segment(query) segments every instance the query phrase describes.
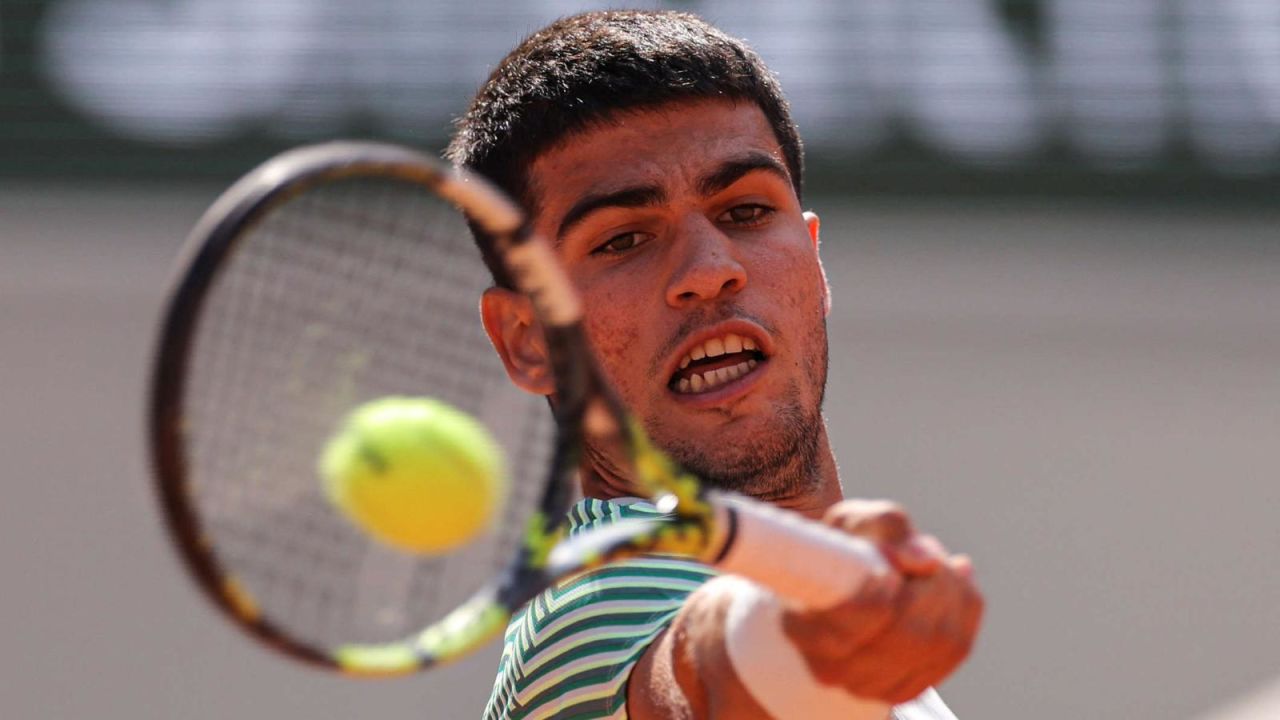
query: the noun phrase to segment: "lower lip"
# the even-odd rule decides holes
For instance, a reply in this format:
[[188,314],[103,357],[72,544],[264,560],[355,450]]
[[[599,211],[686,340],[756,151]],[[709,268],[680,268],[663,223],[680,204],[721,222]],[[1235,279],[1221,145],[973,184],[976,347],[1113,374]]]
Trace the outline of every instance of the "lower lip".
[[720,405],[733,401],[746,394],[760,381],[769,363],[768,359],[759,361],[756,367],[739,377],[719,385],[712,389],[700,392],[684,393],[671,389],[668,390],[678,401],[696,408],[710,407]]

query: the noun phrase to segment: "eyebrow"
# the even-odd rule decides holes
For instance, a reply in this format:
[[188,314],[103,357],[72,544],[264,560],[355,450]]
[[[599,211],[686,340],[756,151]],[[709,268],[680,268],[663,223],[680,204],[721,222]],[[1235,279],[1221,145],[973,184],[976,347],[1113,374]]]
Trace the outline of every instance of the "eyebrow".
[[[573,227],[582,222],[591,214],[607,208],[627,208],[654,207],[666,201],[667,196],[662,187],[655,185],[638,185],[604,193],[590,194],[577,201],[566,213],[560,223],[556,233],[557,244]],[[739,157],[727,160],[699,178],[696,184],[699,193],[704,197],[723,191],[748,174],[760,171],[768,172],[790,185],[791,178],[785,167],[774,156],[761,152],[751,152]]]
[[774,175],[779,179],[790,184],[792,179],[784,166],[774,156],[761,152],[751,152],[739,157],[725,161],[716,168],[698,179],[697,187],[702,196],[709,196],[728,188],[744,176],[757,171],[764,171]]
[[557,242],[574,226],[581,222],[589,215],[602,209],[615,207],[624,208],[653,207],[665,201],[666,195],[662,188],[655,185],[642,185],[600,194],[590,194],[582,198],[571,207],[561,221],[556,234]]

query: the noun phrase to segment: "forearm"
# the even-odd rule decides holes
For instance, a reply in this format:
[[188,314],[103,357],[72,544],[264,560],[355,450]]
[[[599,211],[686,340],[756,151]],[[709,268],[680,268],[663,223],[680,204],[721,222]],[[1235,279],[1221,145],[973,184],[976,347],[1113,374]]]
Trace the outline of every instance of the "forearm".
[[783,611],[771,594],[732,576],[718,576],[688,596],[669,628],[647,650],[633,672],[627,695],[634,718],[751,718],[776,716],[775,720],[838,718],[846,720],[885,720],[895,703],[903,717],[951,718],[950,713],[915,707],[920,696],[955,671],[970,652],[980,624],[984,604],[967,556],[949,554],[936,538],[916,532],[904,510],[889,502],[847,501],[830,508],[823,522],[877,543],[897,572],[869,576],[850,597],[829,608]]
[[724,644],[725,621],[733,598],[720,580],[716,578],[690,595],[666,631],[652,643],[632,672],[628,689],[628,716],[636,720],[660,720],[669,718],[683,720],[716,720],[720,718],[765,719],[770,718],[750,695],[731,666]]

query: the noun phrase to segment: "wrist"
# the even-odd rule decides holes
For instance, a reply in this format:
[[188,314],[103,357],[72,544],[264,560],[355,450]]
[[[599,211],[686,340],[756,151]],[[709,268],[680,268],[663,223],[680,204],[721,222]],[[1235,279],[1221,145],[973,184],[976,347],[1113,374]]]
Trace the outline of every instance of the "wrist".
[[822,684],[813,677],[801,652],[785,635],[782,625],[783,606],[776,596],[751,581],[724,575],[717,582],[733,583],[732,598],[725,618],[724,645],[729,660],[742,685],[761,707],[777,720],[884,720],[891,716],[892,709],[887,703],[858,697],[841,689]]

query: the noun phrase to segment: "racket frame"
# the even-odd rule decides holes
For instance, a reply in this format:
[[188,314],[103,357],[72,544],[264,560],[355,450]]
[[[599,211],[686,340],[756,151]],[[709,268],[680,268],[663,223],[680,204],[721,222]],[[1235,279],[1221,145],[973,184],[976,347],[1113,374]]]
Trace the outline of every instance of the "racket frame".
[[[380,143],[345,141],[298,148],[271,159],[228,189],[201,218],[188,238],[164,317],[151,383],[149,429],[156,486],[170,536],[192,578],[223,614],[260,642],[310,665],[357,675],[400,675],[461,657],[501,633],[515,610],[563,577],[616,559],[655,552],[677,554],[753,578],[816,608],[849,596],[868,575],[890,571],[877,551],[865,542],[748,499],[708,490],[652,444],[602,378],[582,324],[582,305],[549,243],[531,232],[520,209],[486,180],[409,149]],[[504,571],[456,609],[418,634],[395,643],[318,648],[299,641],[260,612],[251,595],[221,565],[194,511],[184,452],[186,430],[182,413],[185,380],[200,311],[222,267],[241,237],[274,208],[323,182],[365,175],[403,179],[454,202],[483,232],[477,241],[493,243],[486,254],[498,258],[519,291],[529,297],[544,331],[556,381],[554,447],[537,510],[528,521],[521,550]],[[622,447],[633,464],[635,482],[667,514],[663,520],[632,521],[567,539],[564,518],[574,496],[574,477],[587,434],[595,442]],[[816,549],[817,568],[797,567],[791,551]],[[848,582],[831,583],[831,573],[844,573]]]
[[218,558],[196,511],[185,452],[187,428],[183,414],[187,375],[201,312],[218,276],[244,236],[277,207],[325,182],[362,176],[399,178],[449,198],[484,204],[490,210],[482,219],[497,230],[520,222],[519,212],[484,182],[458,177],[424,154],[400,146],[358,141],[339,141],[294,149],[272,158],[229,187],[202,216],[188,236],[176,265],[155,351],[150,382],[147,428],[155,488],[169,537],[190,577],[215,607],[255,639],[295,659],[317,667],[360,673],[359,664],[343,664],[332,649],[318,648],[295,640],[282,628],[264,615],[251,594]]

